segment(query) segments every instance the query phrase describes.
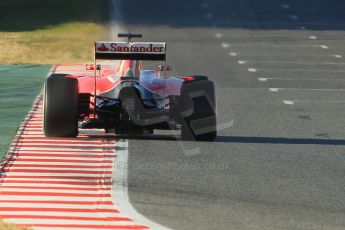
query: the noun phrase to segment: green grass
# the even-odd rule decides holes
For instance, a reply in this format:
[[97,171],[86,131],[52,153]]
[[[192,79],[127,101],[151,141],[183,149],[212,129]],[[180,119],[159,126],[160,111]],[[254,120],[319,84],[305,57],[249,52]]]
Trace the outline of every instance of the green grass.
[[33,66],[29,65],[0,65],[0,151],[1,155],[7,152],[9,146],[17,130],[18,126],[25,117],[28,111],[31,107],[34,100],[41,90],[45,79],[50,68],[49,65],[40,66],[40,65]]
[[52,28],[26,32],[0,32],[0,45],[1,49],[0,56],[0,63],[5,64],[68,64],[87,63],[93,61],[93,41],[100,39],[104,39],[104,29],[102,26],[92,23],[76,23],[70,23],[58,25]]
[[0,63],[5,64],[61,64],[83,63],[93,61],[93,55],[92,48],[94,40],[100,40],[108,38],[106,21],[108,16],[109,8],[108,0],[13,0],[0,0]]
[[4,223],[1,219],[0,222],[0,229],[3,230],[32,230],[32,228],[21,227],[14,225],[16,224],[12,224]]
[[14,224],[3,223],[0,219],[0,229],[3,230],[32,230],[32,228],[22,227],[17,226]]
[[69,23],[92,23],[101,24],[107,21],[108,15],[108,0],[0,0],[0,31],[14,32],[25,31],[34,31],[40,29],[44,29],[53,28],[58,25]]

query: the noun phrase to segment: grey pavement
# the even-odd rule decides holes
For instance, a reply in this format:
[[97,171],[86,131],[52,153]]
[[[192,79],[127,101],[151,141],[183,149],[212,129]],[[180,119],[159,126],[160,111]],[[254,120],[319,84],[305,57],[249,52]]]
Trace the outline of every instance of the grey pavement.
[[338,0],[329,1],[269,0],[265,1],[249,0],[181,1],[125,0],[122,6],[124,25],[128,30],[144,34],[144,40],[168,42],[168,62],[173,64],[175,73],[183,75],[196,74],[208,75],[217,85],[219,135],[215,142],[186,142],[178,140],[155,138],[147,140],[133,139],[129,140],[129,194],[131,203],[141,214],[158,223],[176,229],[345,229],[345,31],[345,2]]

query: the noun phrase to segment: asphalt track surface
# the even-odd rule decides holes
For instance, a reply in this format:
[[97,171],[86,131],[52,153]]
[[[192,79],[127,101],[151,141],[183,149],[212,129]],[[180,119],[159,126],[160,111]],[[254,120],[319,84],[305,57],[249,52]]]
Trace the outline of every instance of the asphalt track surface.
[[345,20],[345,2],[338,0],[323,1],[271,0],[264,1],[250,0],[182,1],[143,1],[125,0],[121,6],[122,20],[126,29],[144,34],[145,41],[168,41],[168,61],[174,65],[174,71],[179,74],[205,74],[216,82],[218,97],[219,135],[214,143],[174,141],[168,138],[134,139],[129,140],[129,160],[128,177],[130,202],[139,212],[157,223],[173,229],[345,229],[345,136],[344,132],[345,116],[345,42],[344,38]]

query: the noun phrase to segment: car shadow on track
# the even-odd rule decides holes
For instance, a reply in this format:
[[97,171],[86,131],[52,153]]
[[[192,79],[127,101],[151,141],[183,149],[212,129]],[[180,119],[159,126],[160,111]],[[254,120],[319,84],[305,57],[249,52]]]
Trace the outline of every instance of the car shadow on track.
[[120,139],[137,140],[145,140],[168,141],[175,141],[180,140],[180,138],[176,136],[166,135],[152,135],[134,136],[116,135],[115,139]]
[[328,139],[306,138],[297,138],[275,137],[267,137],[247,136],[218,136],[215,141],[215,142],[222,143],[242,143],[263,144],[284,144],[305,145],[345,145],[345,140],[341,139]]
[[[240,143],[263,144],[282,144],[305,145],[332,145],[345,146],[345,139],[333,139],[327,138],[329,139],[321,138],[298,138],[276,137],[269,137],[247,136],[217,136],[217,138],[212,142],[217,143]],[[90,137],[95,138],[108,138],[112,139],[114,138],[118,140],[122,139],[133,140],[140,140],[163,141],[181,141],[185,142],[180,136],[172,135],[159,135],[155,134],[153,135],[134,136],[122,135],[102,135],[94,136],[90,135]],[[192,141],[185,141],[190,142]]]

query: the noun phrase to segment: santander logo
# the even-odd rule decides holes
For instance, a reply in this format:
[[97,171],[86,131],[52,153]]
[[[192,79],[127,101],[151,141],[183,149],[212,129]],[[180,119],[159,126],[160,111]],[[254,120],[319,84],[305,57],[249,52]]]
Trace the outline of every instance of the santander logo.
[[118,43],[112,43],[110,44],[111,48],[110,50],[113,52],[124,53],[163,53],[165,48],[163,45],[150,43],[144,44],[140,44],[136,43],[123,46],[123,44],[119,45]]
[[104,43],[103,43],[100,45],[101,46],[96,49],[99,51],[103,51],[101,52],[109,51],[109,48],[106,47]]
[[141,54],[139,53],[160,54],[164,54],[166,51],[166,44],[164,43],[158,43],[151,42],[141,43],[137,42],[133,43],[119,42],[96,42],[96,52],[101,53],[116,53],[129,54],[134,53]]

